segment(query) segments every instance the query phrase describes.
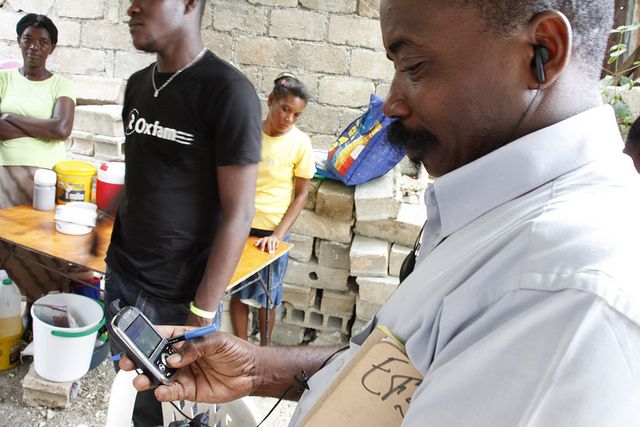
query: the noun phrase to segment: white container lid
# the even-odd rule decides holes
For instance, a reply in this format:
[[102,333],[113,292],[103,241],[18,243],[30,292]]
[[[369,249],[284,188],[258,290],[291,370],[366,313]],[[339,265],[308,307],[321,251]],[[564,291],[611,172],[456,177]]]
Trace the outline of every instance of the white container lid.
[[[93,227],[96,225],[97,213],[95,204],[85,202],[85,203],[80,202],[78,203],[68,203],[65,205],[58,205],[55,212],[54,219],[58,221],[72,223],[89,227]],[[58,226],[58,231],[65,232],[60,230]],[[74,233],[65,233],[68,234],[76,234]]]
[[38,185],[55,185],[57,180],[57,174],[53,170],[45,169],[39,169],[35,171],[34,178],[34,183]]
[[124,184],[125,170],[125,162],[108,162],[101,165],[97,172],[97,179],[104,183],[117,184],[121,185]]

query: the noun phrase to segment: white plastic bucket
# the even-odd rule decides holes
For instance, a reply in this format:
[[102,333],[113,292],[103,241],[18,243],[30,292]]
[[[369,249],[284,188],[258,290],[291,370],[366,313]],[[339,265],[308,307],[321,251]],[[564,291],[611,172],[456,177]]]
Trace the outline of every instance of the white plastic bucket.
[[[88,372],[98,331],[105,323],[103,306],[96,300],[80,295],[65,293],[47,295],[37,300],[31,308],[31,312],[33,320],[34,364],[35,370],[41,377],[50,381],[60,382],[71,381],[79,378]],[[35,306],[38,304],[61,306],[66,306],[68,311],[76,320],[78,328],[64,328],[46,324],[35,315]]]

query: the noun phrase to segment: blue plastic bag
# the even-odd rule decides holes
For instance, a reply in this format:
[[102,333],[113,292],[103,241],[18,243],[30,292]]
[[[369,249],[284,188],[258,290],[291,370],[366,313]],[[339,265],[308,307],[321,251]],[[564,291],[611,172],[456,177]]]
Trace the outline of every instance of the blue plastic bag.
[[331,147],[328,153],[327,168],[337,179],[348,185],[355,185],[363,183],[383,175],[391,169],[404,157],[405,153],[403,149],[391,146],[386,139],[387,127],[394,119],[387,118],[382,111],[383,99],[374,94],[371,94],[369,107],[363,115],[350,124]]

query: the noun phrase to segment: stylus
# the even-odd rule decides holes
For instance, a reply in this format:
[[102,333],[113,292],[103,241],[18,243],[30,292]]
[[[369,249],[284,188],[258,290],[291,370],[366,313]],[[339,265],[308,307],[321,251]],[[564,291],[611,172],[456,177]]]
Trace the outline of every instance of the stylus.
[[185,334],[170,338],[168,341],[169,344],[174,344],[183,341],[192,339],[209,334],[210,333],[218,331],[219,327],[215,322],[213,324],[193,330],[186,332]]

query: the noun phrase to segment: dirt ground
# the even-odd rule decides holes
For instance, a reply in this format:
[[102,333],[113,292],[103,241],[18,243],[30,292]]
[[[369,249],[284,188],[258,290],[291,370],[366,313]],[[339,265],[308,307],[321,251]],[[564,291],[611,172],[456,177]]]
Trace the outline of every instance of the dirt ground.
[[[32,358],[25,358],[24,362],[11,369],[0,372],[0,425],[19,427],[100,427],[105,425],[110,395],[110,389],[115,373],[111,362],[106,361],[88,373],[79,380],[79,392],[67,409],[51,409],[41,406],[31,407],[24,404],[23,395],[22,380],[27,373],[32,362]],[[276,410],[262,425],[266,427],[286,426],[295,408],[295,402],[282,401]],[[262,415],[266,415],[277,400],[268,398],[252,398]]]

